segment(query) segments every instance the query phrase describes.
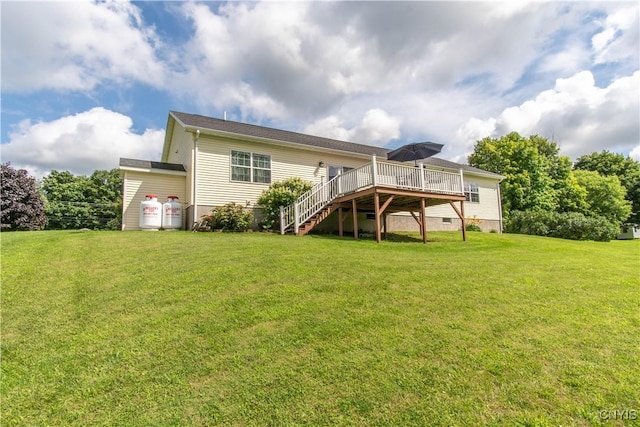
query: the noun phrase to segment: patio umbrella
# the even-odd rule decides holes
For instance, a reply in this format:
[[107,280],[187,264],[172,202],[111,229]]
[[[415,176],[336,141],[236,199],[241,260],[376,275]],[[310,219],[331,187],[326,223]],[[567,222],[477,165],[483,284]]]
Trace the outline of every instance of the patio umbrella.
[[387,159],[395,161],[404,162],[414,160],[414,164],[419,159],[424,159],[432,156],[440,152],[444,144],[439,144],[431,142],[422,142],[420,143],[413,143],[407,144],[387,153]]

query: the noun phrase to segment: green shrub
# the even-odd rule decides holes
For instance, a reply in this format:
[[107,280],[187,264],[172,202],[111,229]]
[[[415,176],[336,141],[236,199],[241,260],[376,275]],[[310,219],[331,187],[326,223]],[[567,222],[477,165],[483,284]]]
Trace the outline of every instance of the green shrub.
[[210,215],[203,217],[209,224],[212,230],[234,231],[235,232],[246,231],[249,227],[253,219],[253,215],[251,211],[246,209],[241,205],[232,202],[220,207],[213,208]]
[[514,211],[505,222],[504,232],[511,233],[526,234],[575,240],[609,241],[616,238],[619,232],[617,225],[610,222],[605,218],[600,216],[588,217],[580,213],[574,212],[559,213],[544,211]]
[[467,223],[465,229],[467,230],[465,231],[481,232],[482,230],[479,225],[472,223]]
[[482,228],[480,226],[482,220],[478,219],[475,215],[474,217],[469,217],[465,218],[465,230],[468,231],[478,232],[482,232]]
[[264,191],[257,201],[257,205],[263,209],[264,217],[260,224],[264,229],[273,229],[279,226],[280,210],[281,205],[285,207],[291,205],[298,197],[312,188],[313,184],[298,177],[292,177],[281,181],[272,183],[268,189]]

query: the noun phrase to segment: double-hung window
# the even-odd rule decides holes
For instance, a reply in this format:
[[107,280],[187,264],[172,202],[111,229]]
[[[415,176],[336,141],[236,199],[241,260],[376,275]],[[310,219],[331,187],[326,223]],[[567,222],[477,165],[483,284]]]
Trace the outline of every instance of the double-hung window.
[[465,183],[464,188],[465,196],[465,200],[469,202],[475,203],[479,203],[480,202],[479,191],[478,185],[475,183]]
[[235,181],[259,183],[271,183],[271,163],[270,156],[262,154],[232,150],[231,153],[231,180]]

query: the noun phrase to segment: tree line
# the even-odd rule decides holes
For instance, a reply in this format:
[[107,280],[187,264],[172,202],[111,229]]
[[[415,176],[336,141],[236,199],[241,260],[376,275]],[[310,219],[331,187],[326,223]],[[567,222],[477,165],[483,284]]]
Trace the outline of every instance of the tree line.
[[[523,224],[530,220],[541,222],[540,227],[549,229],[549,222],[567,221],[577,223],[580,216],[592,221],[582,221],[588,228],[598,224],[607,224],[612,231],[624,223],[640,223],[640,163],[628,157],[605,150],[581,156],[573,164],[570,158],[559,154],[560,148],[556,143],[535,134],[526,138],[514,132],[499,138],[487,138],[477,141],[467,161],[470,165],[505,176],[500,185],[502,200],[503,215],[508,225],[510,219]],[[122,204],[122,179],[118,169],[95,171],[89,176],[53,171],[39,183],[24,170],[17,170],[7,163],[2,164],[1,230],[76,229],[82,228],[99,229],[120,229]]]
[[15,169],[8,162],[1,165],[1,231],[55,229],[121,229],[122,193],[122,179],[118,169],[94,171],[90,176],[82,175],[75,175],[68,171],[52,171],[39,182],[22,169]]
[[[558,227],[570,227],[579,222],[591,227],[597,224],[610,230],[618,230],[622,223],[640,223],[640,163],[628,157],[606,150],[581,156],[573,164],[567,156],[559,156],[559,145],[545,138],[535,135],[526,138],[515,132],[499,138],[485,138],[478,141],[468,159],[469,165],[503,175],[504,179],[500,185],[504,215],[507,225],[507,231],[522,231],[520,227],[509,229],[509,219],[529,227],[527,223],[539,222],[538,229],[548,231],[529,233],[534,234],[553,235],[552,222]],[[584,238],[585,233],[581,230],[573,238]],[[608,238],[613,238],[614,231],[608,231]]]

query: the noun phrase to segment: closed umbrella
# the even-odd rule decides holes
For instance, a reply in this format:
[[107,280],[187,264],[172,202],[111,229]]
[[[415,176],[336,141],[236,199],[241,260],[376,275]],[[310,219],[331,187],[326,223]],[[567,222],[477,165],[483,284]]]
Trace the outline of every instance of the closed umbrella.
[[387,153],[387,159],[395,161],[404,162],[414,160],[414,164],[418,160],[427,158],[439,153],[444,145],[431,142],[421,142],[419,143],[413,143],[407,144]]

